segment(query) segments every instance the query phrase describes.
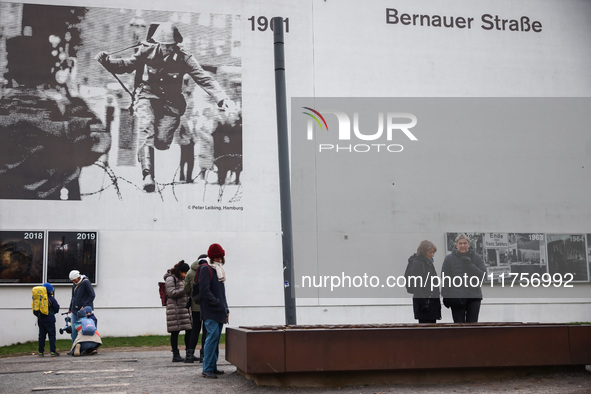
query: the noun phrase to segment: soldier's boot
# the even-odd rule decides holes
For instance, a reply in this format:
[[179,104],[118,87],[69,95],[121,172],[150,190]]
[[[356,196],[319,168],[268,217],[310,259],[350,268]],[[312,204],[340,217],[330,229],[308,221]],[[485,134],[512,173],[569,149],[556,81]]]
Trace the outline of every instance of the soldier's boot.
[[143,170],[143,188],[145,192],[151,193],[155,191],[155,183],[153,175],[151,174],[149,170]]
[[154,148],[149,146],[145,146],[140,149],[139,156],[139,160],[142,168],[143,182],[143,187],[144,191],[150,193],[155,191],[154,168]]

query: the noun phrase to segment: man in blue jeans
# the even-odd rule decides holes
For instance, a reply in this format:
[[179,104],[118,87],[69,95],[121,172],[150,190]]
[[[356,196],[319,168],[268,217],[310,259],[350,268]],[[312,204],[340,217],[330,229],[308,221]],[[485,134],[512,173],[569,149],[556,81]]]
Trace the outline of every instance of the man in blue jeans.
[[224,372],[217,369],[217,362],[219,354],[219,341],[223,324],[228,322],[229,311],[226,299],[225,290],[225,273],[223,268],[225,252],[223,248],[218,244],[212,244],[208,250],[209,263],[200,265],[198,273],[198,280],[201,299],[201,317],[204,322],[207,332],[207,336],[204,347],[203,369],[202,376],[206,378],[216,378]]
[[[68,313],[71,313],[72,333],[71,335],[73,343],[76,340],[77,334],[76,328],[80,325],[80,318],[78,312],[88,306],[94,308],[93,302],[95,297],[95,293],[89,280],[85,275],[81,275],[78,270],[72,270],[69,274],[69,278],[72,283],[72,296]],[[84,313],[82,317],[85,317]]]

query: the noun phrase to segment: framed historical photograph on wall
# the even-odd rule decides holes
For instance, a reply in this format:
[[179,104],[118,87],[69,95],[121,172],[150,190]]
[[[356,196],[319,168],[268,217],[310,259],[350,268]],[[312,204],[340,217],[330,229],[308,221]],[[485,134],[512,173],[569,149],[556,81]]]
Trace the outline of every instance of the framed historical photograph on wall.
[[589,282],[589,266],[587,261],[586,234],[547,234],[548,273],[552,274],[560,274],[568,280],[572,277],[572,281],[579,282]]
[[78,270],[83,275],[87,276],[92,284],[97,284],[97,259],[98,231],[48,231],[47,238],[47,281],[54,284],[66,283],[70,284],[69,275],[70,270]]
[[[0,176],[0,200],[87,200],[108,204],[140,198],[140,205],[150,210],[152,201],[231,204],[241,199],[242,147],[242,23],[239,15],[204,12],[179,12],[158,10],[11,3],[1,7],[0,80],[0,106],[10,108],[10,113],[0,113],[0,122],[7,127],[0,128],[1,147],[0,164],[7,168]],[[151,193],[157,193],[161,199],[150,199]]]
[[0,284],[39,284],[43,282],[43,271],[44,251],[45,231],[32,230],[30,231],[0,231]]
[[509,241],[507,233],[484,233],[483,238],[483,254],[482,256],[486,266],[502,267],[501,266],[507,267],[509,265],[508,254]]
[[542,274],[547,272],[547,261],[545,235],[540,233],[512,233],[507,235],[509,241],[508,246],[507,261],[511,268],[512,273]]

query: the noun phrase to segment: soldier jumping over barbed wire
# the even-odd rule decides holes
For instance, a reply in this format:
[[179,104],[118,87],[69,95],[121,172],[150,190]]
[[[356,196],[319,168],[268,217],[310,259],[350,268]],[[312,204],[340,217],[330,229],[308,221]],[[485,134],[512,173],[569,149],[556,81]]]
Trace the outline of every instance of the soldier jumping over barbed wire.
[[169,149],[175,132],[186,109],[186,102],[182,92],[183,76],[187,74],[214,99],[220,109],[230,112],[235,111],[235,105],[221,87],[199,64],[193,56],[181,49],[178,45],[183,39],[177,27],[171,23],[162,23],[156,28],[150,42],[141,44],[135,54],[128,58],[113,59],[104,51],[97,55],[97,61],[113,74],[135,72],[134,112],[136,120],[135,124],[138,132],[138,159],[142,168],[143,188],[146,192],[155,192],[154,167],[154,148],[161,150]]

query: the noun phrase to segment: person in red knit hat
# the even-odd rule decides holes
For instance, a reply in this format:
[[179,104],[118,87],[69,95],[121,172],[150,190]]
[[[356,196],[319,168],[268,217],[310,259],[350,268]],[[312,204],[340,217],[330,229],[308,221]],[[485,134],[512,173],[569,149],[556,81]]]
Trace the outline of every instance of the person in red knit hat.
[[209,264],[204,264],[200,266],[198,273],[198,279],[201,298],[201,317],[203,321],[207,332],[207,336],[204,347],[203,367],[202,376],[206,378],[216,378],[224,372],[217,369],[217,362],[219,354],[219,341],[223,324],[228,322],[229,312],[225,292],[225,273],[223,267],[225,260],[225,252],[221,245],[215,243],[209,246],[207,254],[210,261]]
[[225,273],[223,266],[225,263],[225,252],[223,248],[218,244],[214,243],[214,244],[210,245],[208,252],[208,256],[210,260],[210,265],[216,270],[218,278],[220,282],[225,282],[226,278]]
[[207,254],[210,259],[222,258],[225,256],[225,252],[221,245],[220,245],[216,243],[210,245],[209,249]]

